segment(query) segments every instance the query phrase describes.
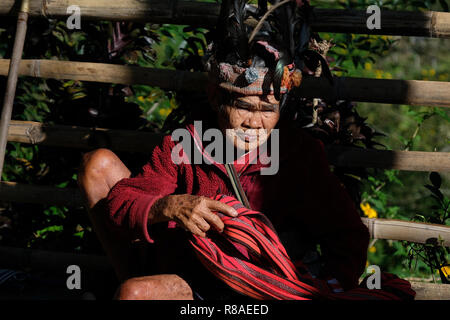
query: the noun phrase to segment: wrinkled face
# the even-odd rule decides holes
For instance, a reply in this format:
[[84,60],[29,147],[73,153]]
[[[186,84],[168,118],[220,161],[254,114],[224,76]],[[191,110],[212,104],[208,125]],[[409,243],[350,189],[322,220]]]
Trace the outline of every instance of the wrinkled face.
[[218,119],[220,129],[234,145],[237,148],[246,152],[254,149],[265,142],[275,127],[280,117],[279,103],[273,95],[253,96],[249,96],[234,94],[231,100],[219,106]]

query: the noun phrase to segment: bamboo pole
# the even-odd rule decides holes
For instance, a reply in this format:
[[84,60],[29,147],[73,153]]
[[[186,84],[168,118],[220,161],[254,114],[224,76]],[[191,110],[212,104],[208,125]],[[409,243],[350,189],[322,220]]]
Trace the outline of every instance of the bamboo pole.
[[[150,68],[131,66],[97,63],[63,61],[47,60],[23,60],[20,66],[19,75],[43,78],[64,79],[110,83],[130,84],[128,85],[137,84],[156,86],[165,89],[180,91],[205,91],[207,80],[206,73]],[[5,59],[0,59],[0,75],[6,74],[6,66],[9,60]]]
[[94,129],[74,126],[54,125],[46,125],[38,122],[26,121],[18,121],[12,120],[9,132],[9,141],[32,144],[39,144],[47,146],[72,148],[81,149],[94,149],[103,147],[118,151],[144,153],[150,153],[157,144],[162,140],[162,136],[154,133],[128,130],[114,130],[99,128]]
[[450,291],[449,284],[443,284],[427,283],[415,281],[411,281],[412,290],[416,291],[416,295],[415,300],[450,300]]
[[[296,89],[298,94],[307,98],[322,98],[330,100],[347,100],[365,102],[434,106],[441,107],[450,107],[450,82],[406,80],[374,79],[342,77],[335,77],[334,86],[327,79],[310,77],[304,79],[300,88]],[[163,89],[179,91],[205,91],[207,80],[207,73],[171,70],[109,64],[46,60],[23,60],[20,65],[19,75],[45,78],[64,79],[71,79],[75,80],[125,84],[129,85],[140,84],[159,87]],[[0,58],[0,75],[6,74],[9,60]]]
[[[403,241],[407,241],[415,243],[426,243],[427,239],[432,238],[442,239],[442,244],[447,247],[450,247],[450,227],[443,225],[386,219],[369,219],[362,216],[361,220],[369,228],[370,237],[374,239],[382,239]],[[78,188],[60,188],[49,186],[42,186],[23,184],[8,182],[0,182],[0,200],[7,202],[14,202],[40,204],[47,204],[74,207],[80,207],[84,206],[83,197]]]
[[50,186],[33,185],[11,182],[2,181],[0,184],[0,201],[37,204],[48,204],[60,206],[77,207],[81,207],[84,205],[82,196],[79,190],[74,188],[61,188]]
[[18,70],[23,51],[27,27],[27,23],[29,8],[29,0],[22,0],[21,7],[18,15],[16,32],[12,55],[7,75],[7,82],[1,116],[0,125],[0,180],[1,182],[4,163],[7,141],[8,129],[11,118],[18,76]]
[[[60,271],[70,265],[78,265],[82,270],[89,271],[94,271],[111,272],[113,269],[107,257],[103,255],[59,252],[42,250],[18,248],[14,247],[0,246],[0,264],[3,268],[18,269],[29,269],[43,271]],[[450,291],[447,284],[438,284],[415,281],[411,281],[412,288],[416,293],[415,300],[450,300]]]
[[437,168],[441,172],[450,171],[450,153],[446,152],[394,151],[370,149],[360,149],[348,147],[336,146],[327,146],[327,155],[333,165],[343,167],[359,167],[382,168],[386,168],[413,171],[434,171],[433,168]]
[[[41,144],[47,146],[87,149],[92,149],[103,147],[118,151],[142,153],[151,153],[155,145],[162,141],[162,135],[148,132],[121,130],[114,130],[98,128],[95,131],[89,128],[57,125],[51,126],[37,122],[12,120],[10,127],[8,141],[32,144]],[[450,154],[446,152],[427,152],[405,151],[371,150],[334,146],[327,146],[327,152],[330,163],[334,165],[350,167],[369,167],[416,171],[436,171],[441,172],[450,171]]]
[[[97,271],[108,272],[112,271],[112,267],[105,255],[89,254],[70,253],[12,247],[0,246],[0,263],[4,268],[19,269],[29,269],[43,271],[60,271],[70,265],[78,265],[82,270],[91,271]],[[411,286],[416,292],[415,300],[450,300],[450,291],[447,284],[439,284],[411,281]]]
[[426,243],[427,239],[434,238],[442,239],[442,244],[447,247],[450,247],[450,227],[448,226],[428,223],[421,223],[398,220],[390,219],[377,219],[361,218],[364,224],[368,227],[372,239],[378,239],[399,240],[417,243]]
[[[322,9],[315,7],[311,23],[314,31],[372,34],[450,38],[450,14],[445,12],[395,11],[381,10],[382,24],[381,29],[369,30],[366,25],[368,14],[363,10]],[[216,24],[220,8],[219,4],[189,1],[173,1],[161,0],[157,1],[127,0],[116,1],[104,0],[79,0],[73,3],[81,8],[82,19],[91,20],[134,21],[160,23],[184,24],[210,28]],[[68,18],[67,10],[68,4],[66,0],[55,0],[51,1],[31,0],[31,16],[36,17],[44,16],[55,18]],[[2,0],[0,7],[0,15],[10,15],[16,13],[15,0]]]
[[31,268],[34,270],[59,271],[65,271],[67,267],[74,264],[79,266],[82,270],[84,269],[104,271],[113,270],[106,256],[90,254],[82,254],[59,252],[32,249],[16,248],[14,247],[0,246],[0,265],[4,268],[21,268],[26,269]]

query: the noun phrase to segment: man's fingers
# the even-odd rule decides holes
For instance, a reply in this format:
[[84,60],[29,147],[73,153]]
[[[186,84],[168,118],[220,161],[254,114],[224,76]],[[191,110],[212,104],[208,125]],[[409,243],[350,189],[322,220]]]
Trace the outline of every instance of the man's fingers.
[[187,226],[187,228],[190,232],[194,234],[202,237],[206,237],[206,233],[201,230],[195,223],[189,223]]
[[224,228],[224,224],[218,215],[217,215],[212,212],[208,212],[203,215],[203,218],[212,226],[217,230],[221,232],[222,232]]
[[197,225],[197,226],[201,231],[206,232],[210,229],[210,224],[207,223],[204,218],[199,216],[196,216],[192,218],[192,222]]
[[210,210],[214,211],[218,211],[222,213],[232,217],[236,217],[238,214],[236,210],[230,206],[227,205],[219,201],[218,201],[210,199],[209,200],[207,203],[208,206]]

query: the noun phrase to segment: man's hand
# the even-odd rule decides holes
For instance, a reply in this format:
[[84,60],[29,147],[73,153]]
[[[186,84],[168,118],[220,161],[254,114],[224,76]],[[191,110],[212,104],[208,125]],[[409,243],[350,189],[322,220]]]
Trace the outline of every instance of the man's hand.
[[235,209],[221,202],[204,197],[186,194],[180,195],[170,195],[160,199],[152,206],[149,218],[149,223],[152,224],[158,222],[173,220],[180,226],[198,236],[205,237],[207,232],[211,227],[220,232],[223,231],[224,225],[221,219],[212,211],[217,211],[232,217],[236,217],[237,213]]

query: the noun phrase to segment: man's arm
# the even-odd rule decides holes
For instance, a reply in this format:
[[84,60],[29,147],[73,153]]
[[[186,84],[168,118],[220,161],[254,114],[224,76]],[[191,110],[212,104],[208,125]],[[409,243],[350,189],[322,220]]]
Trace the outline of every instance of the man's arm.
[[[152,243],[153,241],[148,233],[148,225],[161,222],[174,221],[181,227],[199,236],[206,236],[206,233],[211,227],[220,232],[224,229],[223,221],[213,212],[219,211],[230,216],[236,216],[237,212],[231,207],[218,201],[198,195],[187,194],[182,190],[178,190],[181,194],[172,194],[176,191],[180,167],[173,163],[171,155],[174,144],[167,135],[161,146],[155,148],[152,154],[151,161],[144,166],[142,173],[135,177],[120,180],[110,191],[107,198],[109,217],[113,224],[131,231],[133,238],[142,239]],[[193,184],[193,176],[188,180]]]
[[153,242],[147,231],[150,210],[154,203],[159,199],[170,194],[174,193],[177,187],[178,171],[178,166],[171,161],[171,151],[174,144],[171,140],[171,136],[166,136],[160,146],[158,146],[153,150],[150,161],[142,168],[142,172],[135,177],[120,180],[110,191],[106,199],[109,217],[110,221],[117,226],[131,231],[131,235],[135,238]]

